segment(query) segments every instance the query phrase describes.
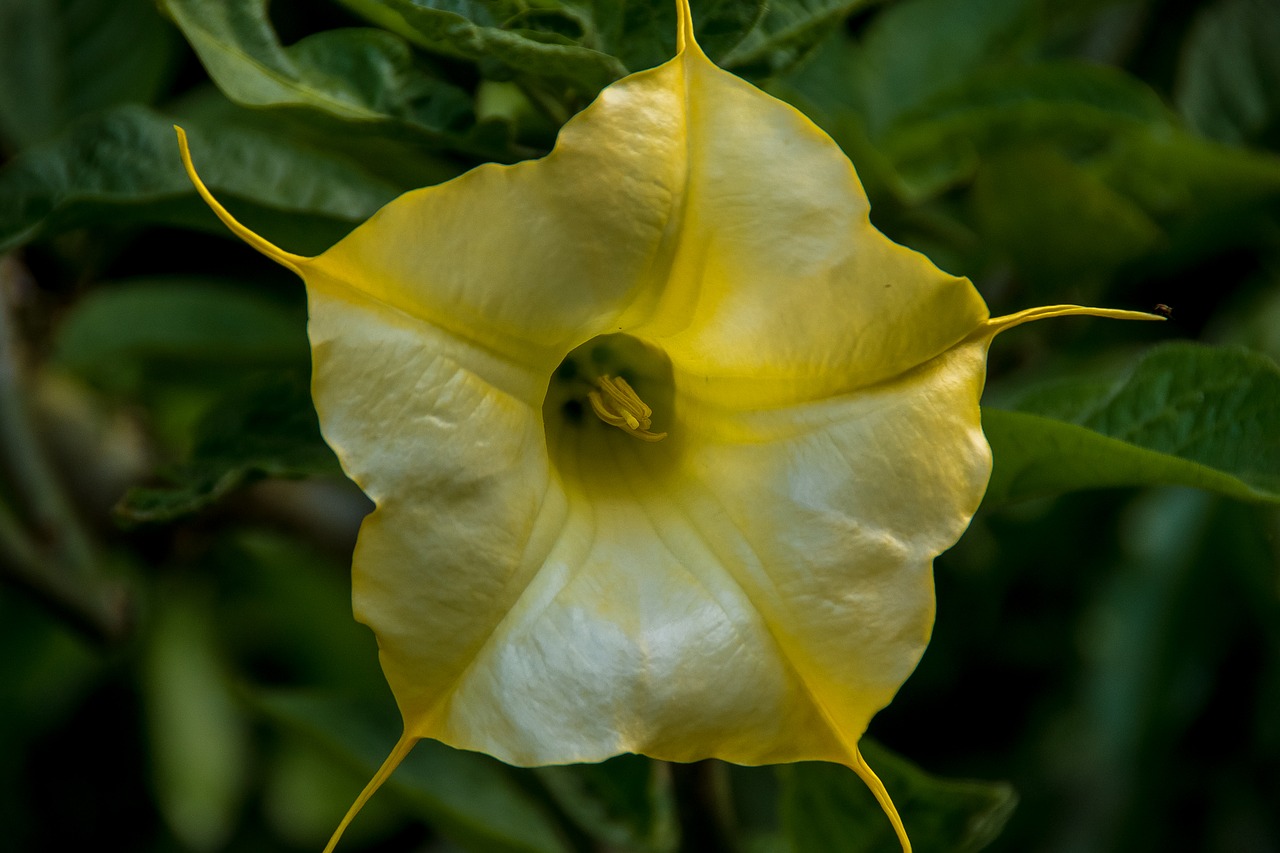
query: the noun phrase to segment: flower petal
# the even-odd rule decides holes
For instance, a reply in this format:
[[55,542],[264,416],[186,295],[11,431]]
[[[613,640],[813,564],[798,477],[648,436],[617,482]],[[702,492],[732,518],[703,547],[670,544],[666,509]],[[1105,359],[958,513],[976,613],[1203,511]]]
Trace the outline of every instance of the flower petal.
[[677,68],[669,64],[614,84],[562,129],[554,150],[544,159],[507,166],[487,163],[445,184],[410,192],[392,202],[328,251],[304,263],[301,271],[309,286],[341,300],[381,302],[432,326],[510,357],[553,368],[573,347],[611,327],[644,289],[653,287],[659,250],[669,238],[670,215],[683,180],[684,141],[679,123]]
[[688,145],[682,206],[677,210],[678,244],[671,252],[670,271],[656,307],[627,331],[663,346],[677,368],[721,404],[741,409],[818,399],[884,381],[924,363],[965,339],[987,320],[987,308],[969,281],[940,272],[928,259],[885,238],[868,221],[869,204],[850,162],[834,142],[799,112],[713,65],[694,45],[678,59],[685,90],[682,104]]

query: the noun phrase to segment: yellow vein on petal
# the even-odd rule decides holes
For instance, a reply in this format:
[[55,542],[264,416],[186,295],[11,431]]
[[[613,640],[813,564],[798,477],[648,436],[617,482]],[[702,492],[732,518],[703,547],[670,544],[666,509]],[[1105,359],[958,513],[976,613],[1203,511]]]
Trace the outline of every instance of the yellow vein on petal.
[[972,334],[969,338],[992,336],[1025,323],[1043,319],[1067,316],[1089,316],[1116,319],[1151,321],[1164,321],[1166,317],[1152,313],[1117,309],[1107,309],[1073,305],[1054,305],[1028,309],[1008,315],[989,319]]
[[[672,66],[678,68],[683,96],[681,104],[681,137],[684,141],[684,171],[682,187],[672,195],[677,198],[667,216],[666,234],[658,244],[649,262],[644,280],[662,281],[663,285],[657,288],[651,303],[646,305],[638,316],[628,314],[637,307],[630,305],[620,307],[606,327],[622,329],[622,317],[631,316],[626,325],[632,329],[650,324],[656,314],[673,315],[681,312],[662,307],[666,302],[674,264],[680,255],[685,235],[685,216],[689,203],[691,179],[690,175],[691,165],[694,161],[691,128],[692,97],[690,91],[691,62],[698,60],[713,66],[697,44],[687,0],[676,0],[677,22],[677,50],[671,60],[661,67]],[[680,330],[666,330],[666,335]]]
[[301,268],[309,259],[282,250],[245,226],[233,217],[212,194],[200,178],[193,163],[186,134],[183,128],[175,125],[174,129],[177,135],[182,161],[188,176],[194,185],[198,193],[223,223],[237,236],[261,253],[297,274],[301,275]]
[[[510,620],[533,589],[538,576],[546,566],[555,543],[547,548],[540,562],[529,571],[527,577],[503,613],[471,647],[466,665],[451,676],[446,686],[439,691],[438,695],[423,712],[405,716],[406,737],[417,739],[438,737],[438,728],[449,712],[449,706],[463,683],[492,644],[495,637],[508,626]],[[530,530],[536,528],[547,508],[547,499],[553,484],[549,483],[540,498],[539,505],[530,524]],[[568,576],[556,591],[557,596],[572,582],[574,575]],[[560,533],[553,539],[558,543],[563,537],[563,520]],[[518,565],[525,566],[524,551]],[[525,545],[533,540],[531,535]]]
[[324,849],[324,853],[332,853],[348,826],[366,803],[390,776],[420,739],[406,730],[401,736],[384,762],[374,776],[367,784],[345,815]]

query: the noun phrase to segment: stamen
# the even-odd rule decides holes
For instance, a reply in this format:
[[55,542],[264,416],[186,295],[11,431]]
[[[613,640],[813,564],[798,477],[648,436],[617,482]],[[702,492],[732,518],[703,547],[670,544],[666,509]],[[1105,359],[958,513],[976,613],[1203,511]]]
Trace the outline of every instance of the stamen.
[[646,441],[655,442],[667,437],[667,432],[655,433],[650,430],[652,409],[642,401],[632,387],[623,378],[604,375],[595,381],[599,389],[588,392],[588,399],[595,414],[605,423],[619,428],[631,436]]

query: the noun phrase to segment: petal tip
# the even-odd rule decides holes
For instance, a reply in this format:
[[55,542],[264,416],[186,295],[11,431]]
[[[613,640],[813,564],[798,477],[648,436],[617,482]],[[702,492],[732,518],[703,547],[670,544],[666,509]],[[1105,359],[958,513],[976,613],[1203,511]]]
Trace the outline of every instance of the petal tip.
[[912,853],[912,846],[900,816],[883,783],[867,763],[855,745],[850,751],[852,760],[849,765],[869,789],[890,821],[900,844],[902,853]]
[[237,236],[261,253],[296,273],[301,274],[301,268],[307,259],[297,255],[284,251],[242,224],[216,199],[201,179],[194,165],[186,132],[181,126],[175,124],[173,127],[177,136],[180,156],[187,175],[197,192],[218,218]]
[[980,335],[993,337],[997,334],[1025,323],[1043,319],[1068,316],[1089,316],[1116,319],[1147,321],[1163,321],[1169,318],[1165,314],[1118,309],[1107,309],[1073,305],[1054,305],[1029,309],[1012,314],[988,319],[980,329]]
[[677,16],[678,20],[677,31],[677,53],[683,53],[688,49],[697,47],[689,4],[688,0],[677,0]]
[[356,799],[343,818],[324,849],[324,853],[332,853],[349,825],[370,798],[387,780],[416,744],[419,738],[405,731],[401,736],[384,762]]

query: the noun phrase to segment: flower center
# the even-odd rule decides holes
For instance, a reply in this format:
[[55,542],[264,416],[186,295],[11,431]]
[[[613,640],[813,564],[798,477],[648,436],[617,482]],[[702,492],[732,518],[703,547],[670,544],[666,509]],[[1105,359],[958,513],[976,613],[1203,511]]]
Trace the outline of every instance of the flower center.
[[652,410],[638,395],[625,379],[605,374],[594,381],[599,389],[588,392],[588,399],[595,414],[605,423],[617,427],[633,437],[646,441],[655,442],[667,437],[667,432],[655,433],[650,430]]
[[[598,438],[611,445],[620,431],[633,439],[650,444],[662,441],[675,421],[675,405],[670,361],[659,348],[624,333],[612,333],[593,338],[570,352],[551,376],[543,408],[546,433],[550,443],[558,444],[564,439],[577,448],[583,439],[594,442]],[[650,464],[657,458],[647,453]],[[662,444],[670,449],[668,440]]]

